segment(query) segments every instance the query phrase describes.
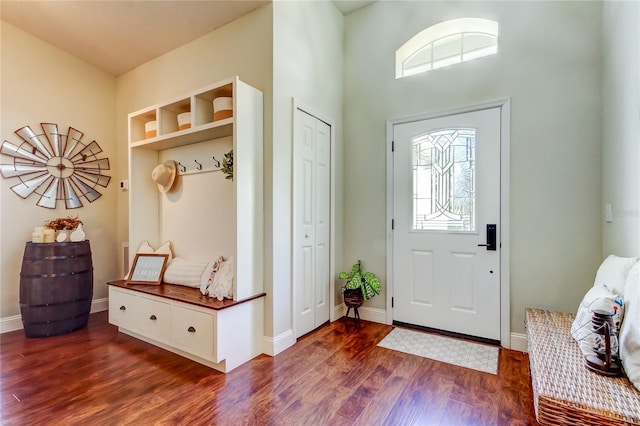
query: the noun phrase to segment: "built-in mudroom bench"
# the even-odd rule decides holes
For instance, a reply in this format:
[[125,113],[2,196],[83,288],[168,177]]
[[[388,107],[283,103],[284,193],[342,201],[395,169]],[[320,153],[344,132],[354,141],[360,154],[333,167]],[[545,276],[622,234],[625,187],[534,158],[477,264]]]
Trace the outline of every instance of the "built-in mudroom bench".
[[[169,257],[162,284],[135,284],[125,280],[109,282],[109,320],[121,331],[226,373],[259,354],[264,334],[263,246],[263,95],[261,91],[243,82],[236,76],[128,114],[129,180],[122,188],[129,190],[129,266],[136,262],[136,253],[168,253]],[[225,260],[224,286],[208,285],[205,276],[213,277],[211,266],[218,259]],[[202,283],[182,279],[175,272],[185,271],[197,264],[203,265]],[[222,266],[214,282],[222,275]],[[217,294],[210,293],[214,286]]]
[[260,347],[263,335],[262,321],[264,292],[242,300],[226,299],[222,301],[201,294],[199,289],[170,284],[152,285],[128,284],[122,280],[109,283],[109,323],[118,326],[119,331],[174,352],[223,372],[227,372],[249,360],[261,353]]

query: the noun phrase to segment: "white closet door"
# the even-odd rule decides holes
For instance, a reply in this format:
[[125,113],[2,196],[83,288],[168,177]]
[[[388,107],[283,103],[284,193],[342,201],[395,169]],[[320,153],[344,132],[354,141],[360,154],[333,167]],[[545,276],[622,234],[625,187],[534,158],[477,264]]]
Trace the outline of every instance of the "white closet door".
[[330,199],[330,152],[331,128],[326,123],[296,108],[294,136],[293,221],[293,271],[295,330],[296,337],[302,336],[329,320],[329,305]]

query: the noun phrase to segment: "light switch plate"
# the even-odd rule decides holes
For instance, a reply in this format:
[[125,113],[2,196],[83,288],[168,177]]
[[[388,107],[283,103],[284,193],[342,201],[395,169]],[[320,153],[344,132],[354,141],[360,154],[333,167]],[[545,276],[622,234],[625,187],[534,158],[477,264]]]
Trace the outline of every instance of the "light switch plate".
[[610,204],[606,204],[605,207],[604,212],[605,220],[608,224],[609,223],[613,222],[613,214],[612,205]]

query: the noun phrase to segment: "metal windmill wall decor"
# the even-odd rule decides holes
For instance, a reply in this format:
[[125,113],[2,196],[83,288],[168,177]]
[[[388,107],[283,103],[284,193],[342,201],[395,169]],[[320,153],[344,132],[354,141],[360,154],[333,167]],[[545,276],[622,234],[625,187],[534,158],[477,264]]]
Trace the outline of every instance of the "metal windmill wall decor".
[[91,203],[102,195],[98,190],[107,187],[111,178],[102,173],[110,168],[108,158],[97,158],[103,150],[95,140],[86,145],[81,140],[85,134],[70,126],[66,134],[59,133],[56,123],[40,123],[44,134],[37,134],[28,126],[22,127],[14,132],[23,140],[17,145],[4,139],[1,149],[1,154],[12,158],[12,163],[0,163],[0,172],[4,178],[17,178],[20,182],[11,187],[12,191],[24,199],[35,193],[39,195],[38,206],[55,210],[58,200],[64,201],[66,209],[75,209],[83,206],[81,200],[82,196]]

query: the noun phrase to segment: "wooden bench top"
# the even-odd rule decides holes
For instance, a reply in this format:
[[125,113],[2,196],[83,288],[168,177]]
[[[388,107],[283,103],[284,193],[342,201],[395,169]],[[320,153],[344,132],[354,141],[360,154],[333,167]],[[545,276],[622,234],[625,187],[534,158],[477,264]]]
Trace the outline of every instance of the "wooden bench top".
[[183,286],[163,283],[159,285],[137,284],[128,284],[125,280],[109,281],[107,284],[113,286],[152,295],[182,302],[216,310],[221,310],[259,298],[264,297],[267,293],[260,293],[248,298],[236,301],[227,299],[220,301],[216,298],[202,295],[199,289]]

